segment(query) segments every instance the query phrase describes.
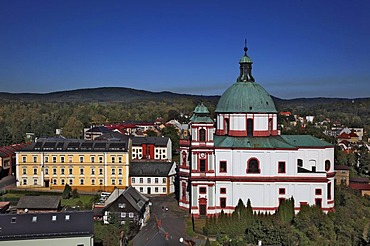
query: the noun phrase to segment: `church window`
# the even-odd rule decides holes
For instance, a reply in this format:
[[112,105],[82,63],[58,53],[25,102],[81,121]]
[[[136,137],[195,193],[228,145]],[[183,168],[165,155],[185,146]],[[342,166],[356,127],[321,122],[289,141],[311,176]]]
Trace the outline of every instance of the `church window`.
[[227,136],[229,133],[229,119],[225,119],[225,132]]
[[301,159],[297,159],[297,166],[299,167],[303,167],[303,160]]
[[278,162],[278,173],[286,173],[286,163],[282,161],[280,162]]
[[206,171],[206,160],[204,159],[200,159],[200,164],[199,171],[204,172]]
[[199,189],[199,193],[202,194],[206,194],[206,187],[200,187]]
[[279,188],[279,195],[285,195],[285,188]]
[[220,207],[222,208],[226,208],[226,198],[220,198]]
[[247,122],[247,136],[249,137],[253,136],[253,119],[248,119]]
[[203,142],[206,141],[206,130],[204,129],[200,129],[199,132],[199,141]]
[[322,194],[322,190],[320,189],[315,189],[315,195],[321,195]]
[[326,160],[325,163],[325,170],[328,171],[330,170],[330,165],[331,167],[330,162],[330,160]]
[[220,193],[222,194],[226,194],[226,188],[220,188]]
[[268,122],[268,127],[269,135],[273,134],[272,133],[272,119],[270,118]]
[[227,172],[227,162],[225,161],[220,161],[220,172]]
[[253,158],[254,159],[250,159],[248,162],[247,173],[260,173],[259,164],[258,160]]

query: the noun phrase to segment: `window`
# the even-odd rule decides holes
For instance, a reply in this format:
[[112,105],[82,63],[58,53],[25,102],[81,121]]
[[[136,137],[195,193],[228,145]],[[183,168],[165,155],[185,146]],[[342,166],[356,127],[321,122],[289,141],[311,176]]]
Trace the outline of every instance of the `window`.
[[83,163],[84,161],[84,157],[82,156],[78,157],[80,158],[80,163]]
[[115,179],[111,179],[111,184],[114,185],[116,184]]
[[73,156],[68,156],[68,161],[71,162],[73,161]]
[[162,183],[166,183],[166,178],[163,178],[162,181]]
[[155,187],[155,193],[158,193],[158,187]]
[[278,173],[286,173],[286,163],[282,161],[278,162]]
[[64,175],[65,173],[65,169],[63,168],[61,168],[61,175]]
[[46,176],[47,175],[49,174],[48,169],[49,168],[45,168],[44,170]]
[[23,175],[26,175],[27,171],[27,169],[25,168],[23,168]]
[[118,175],[122,175],[122,168],[118,168]]
[[44,161],[47,163],[49,160],[48,156],[45,156]]
[[143,178],[140,178],[139,181],[141,183],[143,183]]
[[279,188],[279,195],[285,195],[285,188]]
[[69,185],[73,185],[73,179],[69,179]]
[[91,171],[91,175],[95,175],[95,170],[92,166]]
[[220,193],[222,194],[226,194],[226,188],[220,188]]
[[163,193],[166,193],[166,187],[163,187]]
[[83,175],[84,173],[84,168],[80,168],[80,175]]
[[330,200],[331,200],[331,183],[328,183],[327,186],[327,199]]
[[126,216],[126,212],[121,212],[121,218],[125,218]]
[[103,185],[103,180],[101,179],[99,179],[99,185]]
[[199,189],[199,193],[202,194],[206,194],[206,187],[200,187]]
[[61,158],[61,163],[64,163],[65,161],[65,157],[63,156],[59,157]]
[[157,184],[159,182],[157,177],[156,179],[155,177],[155,183]]
[[91,159],[91,163],[94,163],[95,161],[95,156],[91,156],[90,159]]
[[34,179],[34,185],[37,185],[37,179]]
[[52,159],[53,163],[57,163],[56,162],[57,157],[56,156],[52,156]]
[[135,178],[131,178],[132,183],[135,183]]
[[37,222],[37,216],[33,216],[32,218],[32,222]]
[[36,175],[37,175],[37,168],[34,168],[33,170],[33,174]]
[[113,155],[111,158],[111,162],[114,163],[115,163],[115,157]]
[[134,217],[134,213],[132,212],[129,213],[129,218],[133,218]]
[[122,185],[122,179],[118,179],[118,185]]
[[69,168],[69,174],[72,175],[73,173],[73,169],[71,168]]
[[33,156],[33,162],[36,163],[37,161],[37,156]]
[[103,161],[103,157],[101,156],[99,156],[99,163],[102,163]]
[[12,217],[11,219],[11,223],[16,223],[16,217]]
[[52,216],[52,221],[56,221],[57,220],[57,216],[55,215]]
[[26,160],[26,156],[23,156],[22,158],[22,162],[24,162],[25,164]]
[[23,179],[23,185],[27,185],[27,179]]
[[322,195],[322,190],[320,189],[315,189],[315,195]]
[[118,162],[121,163],[122,163],[122,156],[119,156],[118,158]]
[[61,179],[61,185],[65,185],[65,180],[63,179]]
[[258,160],[253,158],[254,159],[250,159],[248,162],[247,174],[248,173],[260,173],[259,165]]
[[297,166],[299,167],[303,167],[303,160],[301,159],[297,159]]
[[111,174],[114,175],[115,175],[115,168],[112,168],[111,170]]
[[222,208],[226,208],[226,198],[220,198],[220,207]]
[[101,168],[99,168],[99,175],[103,175],[103,169]]
[[126,204],[124,203],[119,203],[118,206],[120,208],[125,208],[126,206]]
[[249,137],[253,136],[253,119],[247,119],[247,136]]
[[141,187],[139,188],[140,192],[143,192],[143,187]]
[[206,160],[204,159],[200,159],[200,167],[199,168],[200,172],[205,172],[206,170]]
[[206,130],[204,129],[200,129],[199,132],[199,141],[204,142],[206,141]]
[[57,173],[57,169],[55,168],[53,168],[53,175],[56,175]]
[[320,198],[316,198],[315,201],[315,205],[321,208],[322,206],[322,199]]
[[95,179],[91,179],[91,185],[95,185]]
[[151,183],[151,178],[147,178],[147,183]]
[[330,164],[330,160],[326,160],[325,163],[325,170],[328,171],[330,170],[331,165]]
[[84,179],[80,179],[80,185],[84,185]]
[[55,179],[52,179],[52,183],[53,185],[57,185],[57,179],[53,178]]
[[65,221],[69,221],[70,219],[70,215],[65,215]]
[[225,161],[220,161],[220,172],[227,172],[227,162]]

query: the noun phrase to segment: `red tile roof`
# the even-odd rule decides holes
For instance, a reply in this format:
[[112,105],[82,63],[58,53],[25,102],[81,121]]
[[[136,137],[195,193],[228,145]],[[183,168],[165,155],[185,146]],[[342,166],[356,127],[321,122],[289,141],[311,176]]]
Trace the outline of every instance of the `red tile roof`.
[[351,183],[349,184],[350,188],[357,190],[370,190],[370,184],[361,184],[355,183]]

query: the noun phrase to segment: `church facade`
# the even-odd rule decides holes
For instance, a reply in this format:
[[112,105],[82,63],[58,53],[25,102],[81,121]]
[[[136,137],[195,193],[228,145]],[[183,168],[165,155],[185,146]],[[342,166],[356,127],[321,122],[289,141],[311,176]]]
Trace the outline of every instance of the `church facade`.
[[215,111],[216,115],[216,122],[211,118],[208,108],[200,103],[195,109],[189,125],[191,138],[180,140],[179,189],[179,206],[187,210],[196,217],[201,215],[209,216],[223,211],[229,213],[233,212],[240,198],[245,204],[250,199],[253,210],[257,212],[263,212],[274,213],[283,199],[294,198],[295,211],[298,212],[303,205],[316,205],[326,212],[334,209],[334,146],[329,143],[308,135],[279,135],[277,127],[277,111],[271,97],[267,91],[255,81],[252,75],[252,60],[247,54],[248,48],[244,47],[244,55],[240,61],[240,73],[236,82],[228,88],[220,98]]

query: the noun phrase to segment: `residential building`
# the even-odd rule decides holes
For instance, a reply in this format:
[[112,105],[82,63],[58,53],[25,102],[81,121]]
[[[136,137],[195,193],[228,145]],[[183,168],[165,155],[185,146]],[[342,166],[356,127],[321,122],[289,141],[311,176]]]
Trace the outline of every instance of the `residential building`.
[[335,175],[335,181],[336,185],[340,185],[342,184],[348,186],[350,178],[349,180],[350,169],[348,166],[342,165],[335,165],[334,168],[336,174]]
[[326,212],[334,210],[334,146],[329,143],[308,135],[279,135],[277,127],[277,112],[272,98],[264,88],[256,83],[252,75],[252,60],[247,54],[247,47],[243,56],[240,61],[240,74],[236,82],[225,91],[219,100],[215,111],[217,119],[215,126],[206,105],[199,104],[195,109],[189,123],[191,139],[180,141],[181,161],[179,168],[180,190],[179,205],[195,216],[208,216],[222,212],[229,213],[233,212],[240,199],[245,203],[250,199],[253,210],[257,212],[273,213],[278,209],[280,201],[294,197],[294,209],[297,214],[302,205],[316,205]]
[[133,187],[130,186],[126,189],[115,189],[107,199],[104,204],[102,209],[103,217],[104,224],[108,224],[112,222],[112,220],[116,219],[122,224],[128,221],[134,222],[142,226],[149,218],[150,214],[149,199],[144,196]]
[[176,163],[166,162],[143,162],[130,162],[130,184],[139,191],[144,194],[159,195],[165,195],[170,194],[175,192],[175,183],[176,167]]
[[163,160],[171,162],[172,160],[172,143],[170,137],[138,137],[136,136],[132,138],[132,151],[131,153],[132,159],[140,159],[159,160]]
[[17,186],[21,188],[47,187],[51,189],[63,190],[66,184],[70,185],[74,189],[96,192],[97,191],[111,191],[115,188],[124,188],[128,187],[129,166],[128,141],[95,141],[68,139],[47,139],[41,139],[17,152],[16,157],[17,169]]
[[15,152],[28,145],[30,143],[25,143],[21,144],[15,144],[8,146],[4,146],[0,148],[0,179],[1,179],[6,176],[11,175],[15,175],[16,157]]
[[43,246],[57,245],[70,246],[94,246],[94,235],[93,216],[92,211],[78,211],[76,212],[44,213],[4,214],[0,214],[0,245],[8,246],[11,245],[28,246],[32,245]]
[[87,140],[94,140],[98,137],[106,133],[112,132],[113,131],[104,126],[94,126],[96,127],[88,128],[84,129],[84,139]]

